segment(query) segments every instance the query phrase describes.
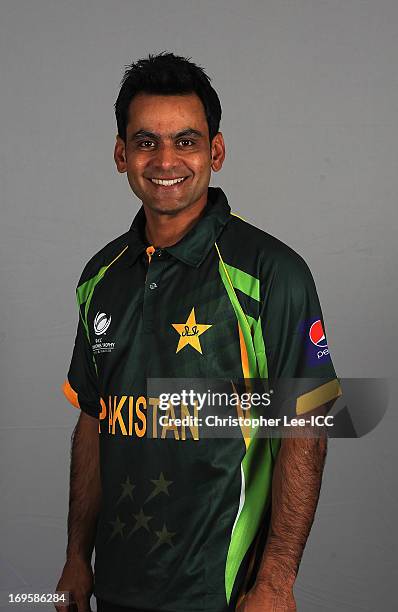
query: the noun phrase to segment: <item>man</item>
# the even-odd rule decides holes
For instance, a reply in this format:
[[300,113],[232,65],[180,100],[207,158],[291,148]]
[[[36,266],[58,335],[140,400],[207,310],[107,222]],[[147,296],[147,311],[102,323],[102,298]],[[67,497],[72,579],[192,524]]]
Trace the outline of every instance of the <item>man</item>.
[[[70,402],[81,410],[73,436],[71,471],[67,558],[57,589],[70,592],[79,612],[89,610],[89,599],[94,587],[99,612],[141,611],[196,612],[295,610],[293,585],[317,504],[326,449],[325,436],[304,439],[246,438],[204,439],[178,426],[158,428],[159,398],[148,395],[148,381],[155,378],[277,380],[287,377],[307,377],[316,382],[293,398],[297,415],[328,409],[340,392],[324,336],[321,310],[311,275],[303,259],[283,243],[232,214],[223,190],[209,187],[211,173],[222,169],[226,149],[219,127],[221,112],[220,101],[203,70],[185,58],[164,53],[138,61],[126,71],[115,107],[118,128],[114,156],[118,171],[126,174],[132,190],[143,204],[128,231],[108,244],[87,263],[77,286],[79,321],[71,364],[63,390]],[[95,576],[90,561],[95,545]]]

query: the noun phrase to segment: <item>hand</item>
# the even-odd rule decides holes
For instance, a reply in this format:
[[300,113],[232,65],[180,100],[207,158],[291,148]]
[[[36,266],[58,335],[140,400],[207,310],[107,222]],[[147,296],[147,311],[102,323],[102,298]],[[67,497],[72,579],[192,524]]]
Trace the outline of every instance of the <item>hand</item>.
[[258,583],[237,603],[236,612],[296,612],[297,610],[292,588],[288,587],[280,591],[277,591],[268,586]]
[[65,605],[55,604],[56,612],[91,612],[90,604],[90,600],[93,590],[93,573],[91,563],[83,559],[77,558],[67,560],[63,569],[61,577],[56,587],[56,591],[68,591],[70,594],[70,605]]

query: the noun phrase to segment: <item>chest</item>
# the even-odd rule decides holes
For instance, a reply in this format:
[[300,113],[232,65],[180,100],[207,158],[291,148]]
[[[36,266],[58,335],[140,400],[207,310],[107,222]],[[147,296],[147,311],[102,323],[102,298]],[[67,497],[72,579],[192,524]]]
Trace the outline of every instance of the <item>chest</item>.
[[96,365],[100,384],[104,392],[119,393],[142,392],[147,377],[207,377],[242,376],[241,351],[237,318],[216,266],[212,261],[198,268],[184,265],[169,258],[153,258],[149,266],[144,264],[116,271],[97,284],[90,301],[87,317],[91,348]]

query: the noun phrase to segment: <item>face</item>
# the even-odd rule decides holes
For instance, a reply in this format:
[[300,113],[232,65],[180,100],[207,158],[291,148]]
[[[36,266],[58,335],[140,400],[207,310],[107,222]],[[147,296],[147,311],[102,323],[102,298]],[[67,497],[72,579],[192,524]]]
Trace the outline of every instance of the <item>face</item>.
[[223,138],[220,132],[214,137],[210,148],[208,127],[203,104],[196,94],[164,96],[140,93],[132,101],[129,108],[129,119],[126,132],[126,143],[117,135],[114,157],[118,171],[127,174],[129,183],[133,191],[146,207],[157,213],[172,215],[200,202],[206,203],[208,187],[212,170],[217,171],[221,168],[226,153]]

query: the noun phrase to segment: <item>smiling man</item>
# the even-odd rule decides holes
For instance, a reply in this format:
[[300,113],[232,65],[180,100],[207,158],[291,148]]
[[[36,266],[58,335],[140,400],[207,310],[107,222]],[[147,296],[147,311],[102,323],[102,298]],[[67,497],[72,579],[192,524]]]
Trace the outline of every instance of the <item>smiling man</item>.
[[135,95],[129,106],[129,119],[124,138],[117,134],[114,157],[119,172],[125,172],[132,190],[142,202],[146,217],[146,237],[151,244],[169,246],[176,243],[196,222],[204,210],[207,202],[211,170],[216,171],[221,169],[225,155],[225,147],[222,134],[218,131],[212,139],[211,148],[209,130],[202,102],[196,93],[186,93],[182,95],[156,95],[143,92]]
[[[79,319],[72,361],[62,390],[67,398],[80,412],[72,443],[67,559],[56,589],[71,592],[71,609],[87,612],[93,590],[99,612],[203,612],[295,610],[293,587],[318,500],[326,447],[325,436],[307,438],[249,437],[242,426],[238,436],[207,439],[195,425],[182,426],[185,417],[194,417],[183,403],[178,415],[171,406],[168,415],[180,416],[179,425],[159,425],[159,396],[149,394],[150,379],[259,380],[267,385],[287,377],[313,381],[293,389],[294,414],[300,416],[329,409],[340,390],[326,343],[322,314],[311,273],[302,258],[285,244],[233,214],[222,189],[209,186],[212,172],[220,171],[225,157],[225,144],[219,128],[221,112],[220,100],[203,70],[187,59],[167,52],[135,62],[125,73],[115,107],[118,132],[113,156],[119,173],[126,174],[131,188],[142,204],[129,230],[102,248],[85,266],[76,289]],[[90,563],[95,546],[95,571]]]

